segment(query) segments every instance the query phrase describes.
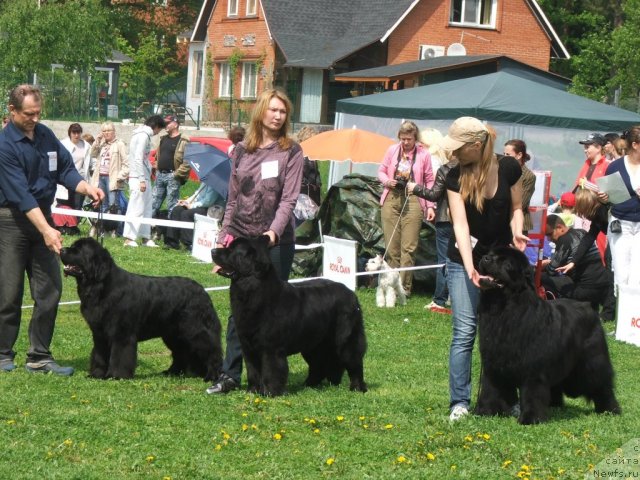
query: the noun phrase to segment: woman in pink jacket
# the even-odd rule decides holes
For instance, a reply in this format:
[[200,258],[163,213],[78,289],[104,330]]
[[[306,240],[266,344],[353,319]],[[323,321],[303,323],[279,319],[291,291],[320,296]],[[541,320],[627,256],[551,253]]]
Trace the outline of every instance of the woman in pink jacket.
[[[378,177],[384,188],[380,201],[382,224],[386,248],[385,259],[392,268],[414,266],[414,259],[423,218],[431,222],[435,216],[435,207],[433,203],[420,198],[407,191],[406,184],[410,181],[430,188],[435,181],[428,149],[418,142],[419,130],[413,122],[404,121],[398,132],[399,143],[389,148],[378,171]],[[413,275],[412,271],[402,271],[401,275],[402,283],[407,296],[411,293]]]

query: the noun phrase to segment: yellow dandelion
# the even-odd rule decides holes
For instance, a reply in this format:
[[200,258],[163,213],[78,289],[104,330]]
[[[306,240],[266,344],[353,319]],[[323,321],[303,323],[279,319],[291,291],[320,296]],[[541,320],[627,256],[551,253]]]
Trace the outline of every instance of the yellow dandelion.
[[564,474],[566,470],[563,468],[559,468],[557,472],[560,475]]
[[473,441],[473,437],[470,435],[468,435],[464,437],[464,440],[468,442],[472,442]]
[[156,458],[152,455],[148,455],[146,458],[146,461],[149,463],[153,462],[155,459]]
[[368,424],[364,424],[362,425],[363,429],[367,429],[369,428]]
[[246,417],[245,418],[249,415],[245,412],[243,412],[242,415],[242,417]]
[[336,418],[337,421],[340,422],[344,421],[344,416],[340,415],[339,414]]
[[168,476],[165,476],[161,479],[164,480],[172,480],[172,477]]
[[532,469],[528,466],[529,465],[524,464],[519,468],[523,471],[528,472]]
[[225,431],[223,434],[223,439],[228,440],[232,437],[227,433]]
[[255,398],[254,403],[255,404],[257,405],[261,403],[261,399],[259,398]]
[[528,473],[521,471],[520,471],[515,475],[519,478],[524,478],[528,476]]
[[387,429],[391,429],[395,426],[392,424],[386,424],[384,428]]
[[249,428],[250,427],[246,424],[242,424],[242,431],[247,431]]
[[54,452],[48,451],[47,454],[47,458],[52,458],[54,454],[52,453]]
[[490,439],[491,438],[490,435],[485,433],[485,434],[482,435],[482,438],[486,441]]
[[314,434],[318,434],[320,433],[320,429],[319,428],[315,428],[313,431]]
[[451,471],[455,471],[457,469],[457,465],[453,464],[452,464],[450,468]]
[[435,456],[435,455],[430,452],[428,452],[426,456],[426,458],[430,461],[434,461],[436,457]]
[[222,449],[222,445],[220,444],[216,444],[215,449],[216,451],[220,451]]
[[396,458],[397,463],[404,463],[408,460],[402,455],[401,455]]
[[275,441],[280,441],[282,439],[282,435],[280,433],[276,433],[273,435],[273,439],[277,440]]
[[6,421],[7,426],[8,425],[12,425],[16,423],[17,422],[13,419],[10,419]]
[[63,441],[63,444],[68,447],[69,445],[70,447],[73,443],[73,441],[71,439],[67,439]]
[[327,459],[325,463],[326,463],[326,465],[330,466],[334,464],[335,463],[335,459],[331,457]]
[[311,425],[315,425],[317,423],[315,419],[312,418],[308,420],[308,423]]
[[363,421],[367,418],[364,416],[359,416],[359,420],[361,421]]
[[78,397],[77,396],[76,394],[72,394],[71,397],[72,400],[74,400]]
[[511,460],[505,460],[502,464],[502,468],[506,468],[513,463],[512,462]]
[[253,430],[257,430],[258,428],[256,424],[252,424],[251,427]]

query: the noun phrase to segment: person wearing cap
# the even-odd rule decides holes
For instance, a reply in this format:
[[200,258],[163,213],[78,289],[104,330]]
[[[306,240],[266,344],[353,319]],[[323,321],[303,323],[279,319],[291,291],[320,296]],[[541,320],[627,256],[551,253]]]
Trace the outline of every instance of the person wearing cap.
[[559,203],[560,212],[555,212],[562,220],[566,227],[571,228],[574,226],[576,218],[574,211],[575,205],[575,194],[572,192],[566,192],[561,195]]
[[188,179],[191,167],[184,160],[185,149],[190,140],[188,136],[181,134],[179,130],[179,122],[176,116],[169,115],[164,118],[167,134],[161,138],[156,156],[156,178],[153,190],[152,217],[156,218],[165,198],[169,216],[177,203],[180,196],[180,188]]
[[457,421],[469,413],[471,394],[471,361],[477,326],[477,308],[479,297],[480,275],[476,268],[480,259],[493,247],[513,245],[521,251],[525,249],[528,239],[522,232],[523,224],[521,166],[515,158],[494,154],[495,132],[475,117],[462,117],[453,122],[442,142],[442,147],[458,158],[459,163],[448,172],[446,183],[450,213],[453,225],[454,235],[449,243],[447,255],[447,277],[452,306],[452,320],[453,332],[449,360],[450,420]]
[[[165,120],[160,115],[153,115],[146,119],[145,124],[135,129],[132,134],[130,146],[129,158],[130,174],[129,178],[130,196],[126,214],[127,218],[151,218],[152,205],[151,186],[151,166],[149,158],[151,147],[151,137],[158,134],[165,126]],[[143,246],[152,247],[158,247],[150,237],[151,229],[149,224],[132,221],[126,221],[124,228],[123,235],[125,239],[124,246],[133,247],[138,247],[137,239],[141,237]]]
[[[575,193],[583,179],[594,184],[596,179],[604,176],[609,163],[605,155],[604,147],[607,142],[606,138],[602,135],[598,133],[591,133],[583,140],[579,142],[584,148],[586,159],[577,177],[573,191]],[[603,262],[605,261],[605,253],[607,242],[606,235],[601,232],[598,236],[596,242],[599,251]],[[589,229],[587,221],[584,228]]]

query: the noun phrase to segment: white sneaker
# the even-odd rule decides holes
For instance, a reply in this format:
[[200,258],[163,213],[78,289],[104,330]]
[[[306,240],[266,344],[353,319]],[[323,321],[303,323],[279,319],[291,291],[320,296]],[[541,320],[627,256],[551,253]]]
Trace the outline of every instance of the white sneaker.
[[95,226],[92,226],[89,231],[88,237],[96,237],[97,235],[97,230]]
[[150,239],[146,241],[141,244],[145,246],[148,247],[158,247],[158,245],[152,240]]
[[128,239],[124,241],[124,246],[131,247],[138,247],[138,245],[135,241]]
[[449,420],[453,422],[457,421],[466,416],[469,414],[468,408],[466,406],[462,405],[457,405],[455,406],[454,406],[450,413]]

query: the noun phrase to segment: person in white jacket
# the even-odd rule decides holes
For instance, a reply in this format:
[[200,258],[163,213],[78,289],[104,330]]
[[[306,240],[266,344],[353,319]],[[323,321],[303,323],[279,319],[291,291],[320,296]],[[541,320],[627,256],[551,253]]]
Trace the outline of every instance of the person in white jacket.
[[[126,216],[130,218],[152,218],[152,213],[151,164],[149,158],[151,147],[151,137],[158,134],[165,126],[165,120],[160,115],[152,115],[146,120],[144,125],[137,128],[132,134],[129,151],[129,178],[130,196]],[[125,246],[138,247],[137,239],[141,237],[142,245],[150,247],[158,247],[150,238],[151,229],[150,225],[134,221],[129,221],[125,223],[123,234]]]

